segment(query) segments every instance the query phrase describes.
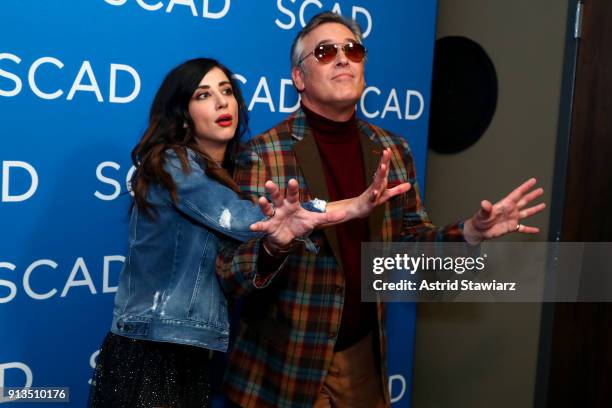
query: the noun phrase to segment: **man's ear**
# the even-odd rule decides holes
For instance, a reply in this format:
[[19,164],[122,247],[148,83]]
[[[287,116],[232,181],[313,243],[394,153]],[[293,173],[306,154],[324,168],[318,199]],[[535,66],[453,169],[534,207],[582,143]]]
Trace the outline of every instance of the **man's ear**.
[[294,66],[292,69],[291,74],[291,78],[292,76],[293,83],[299,93],[303,92],[305,88],[305,86],[304,73],[302,68],[298,66]]

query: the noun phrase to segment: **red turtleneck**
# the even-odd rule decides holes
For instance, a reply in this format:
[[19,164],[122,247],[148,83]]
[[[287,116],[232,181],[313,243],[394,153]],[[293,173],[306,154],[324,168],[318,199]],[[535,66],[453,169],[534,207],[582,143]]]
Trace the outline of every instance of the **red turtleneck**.
[[[357,196],[365,190],[366,186],[364,164],[356,118],[354,114],[348,121],[340,122],[333,121],[313,112],[302,105],[308,124],[312,131],[322,160],[330,201],[336,201]],[[368,241],[368,228],[367,219],[356,219],[336,226],[345,279],[345,297],[341,323],[335,349],[339,351],[349,347],[370,333],[375,317],[375,308],[373,303],[362,303],[360,298],[361,290],[360,257],[361,241]]]

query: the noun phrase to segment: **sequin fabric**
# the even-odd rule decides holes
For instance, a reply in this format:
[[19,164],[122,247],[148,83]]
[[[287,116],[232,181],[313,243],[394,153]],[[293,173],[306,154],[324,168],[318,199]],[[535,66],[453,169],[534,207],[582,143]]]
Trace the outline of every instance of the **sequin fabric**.
[[104,340],[93,377],[88,407],[93,408],[206,408],[210,406],[209,350],[192,346],[133,339],[109,333]]

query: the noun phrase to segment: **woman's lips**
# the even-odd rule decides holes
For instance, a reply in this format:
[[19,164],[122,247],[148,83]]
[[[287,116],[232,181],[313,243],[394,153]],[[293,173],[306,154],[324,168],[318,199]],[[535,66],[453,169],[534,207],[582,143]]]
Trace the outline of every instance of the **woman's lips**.
[[233,120],[232,115],[226,114],[224,115],[222,115],[217,118],[216,123],[223,127],[228,127],[232,125]]

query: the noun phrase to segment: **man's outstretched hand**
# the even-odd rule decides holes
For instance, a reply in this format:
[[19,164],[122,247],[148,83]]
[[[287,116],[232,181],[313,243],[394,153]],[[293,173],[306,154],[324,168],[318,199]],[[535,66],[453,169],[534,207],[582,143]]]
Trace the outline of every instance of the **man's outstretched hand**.
[[534,234],[539,233],[539,228],[523,225],[521,220],[532,216],[542,211],[546,205],[542,203],[529,207],[527,205],[543,194],[543,188],[532,189],[537,182],[535,178],[531,178],[522,184],[501,200],[494,204],[487,200],[482,200],[480,209],[472,217],[464,223],[464,234],[466,241],[472,244],[477,244],[485,240],[499,237],[508,233],[516,232],[526,234]]
[[346,210],[347,216],[342,222],[357,218],[366,218],[376,207],[384,204],[392,198],[405,193],[410,190],[412,184],[405,182],[387,189],[391,155],[391,150],[387,148],[383,150],[379,165],[374,175],[371,183],[366,190],[358,196],[353,198],[328,203],[327,208],[331,210]]

